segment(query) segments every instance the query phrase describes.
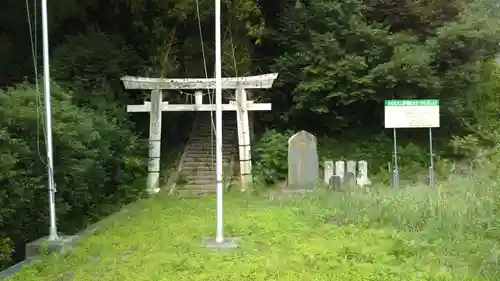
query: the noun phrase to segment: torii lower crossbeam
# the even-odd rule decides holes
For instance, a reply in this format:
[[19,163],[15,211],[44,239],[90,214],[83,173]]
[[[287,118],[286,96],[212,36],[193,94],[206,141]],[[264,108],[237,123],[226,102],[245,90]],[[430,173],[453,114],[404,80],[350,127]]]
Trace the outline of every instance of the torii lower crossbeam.
[[[203,104],[199,105],[193,104],[170,104],[167,102],[162,102],[160,106],[160,111],[215,111],[215,104]],[[253,103],[253,101],[248,101],[246,107],[248,111],[268,111],[272,109],[272,103]],[[146,102],[141,105],[127,105],[127,112],[151,112],[151,102]],[[238,105],[235,103],[228,104],[222,104],[222,111],[234,111],[238,110]]]

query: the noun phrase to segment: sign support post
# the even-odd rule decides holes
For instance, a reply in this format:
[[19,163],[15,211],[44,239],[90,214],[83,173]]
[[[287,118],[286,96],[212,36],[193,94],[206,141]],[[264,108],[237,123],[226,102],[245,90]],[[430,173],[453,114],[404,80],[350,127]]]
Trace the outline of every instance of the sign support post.
[[429,176],[429,184],[432,188],[433,187],[435,186],[434,167],[434,162],[433,145],[432,128],[429,128],[429,141],[430,157]]
[[432,143],[432,128],[440,128],[440,111],[439,100],[425,100],[418,99],[414,100],[386,100],[384,104],[385,128],[393,128],[394,150],[394,155],[393,184],[394,188],[399,188],[399,171],[397,155],[397,148],[396,129],[401,128],[429,128],[429,134],[430,164],[428,170],[429,184],[432,188],[435,186],[434,163],[434,155]]
[[394,159],[393,180],[393,186],[394,188],[398,188],[399,186],[399,179],[398,172],[399,174],[398,167],[398,157],[397,152],[398,154],[397,147],[396,128],[393,128],[393,133],[394,151],[393,157]]

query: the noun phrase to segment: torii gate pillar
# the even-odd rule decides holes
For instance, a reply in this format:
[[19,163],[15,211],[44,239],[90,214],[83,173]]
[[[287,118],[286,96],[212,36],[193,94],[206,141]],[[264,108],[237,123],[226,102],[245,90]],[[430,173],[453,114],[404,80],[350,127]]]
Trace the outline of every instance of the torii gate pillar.
[[242,88],[237,89],[235,94],[236,98],[237,110],[238,140],[239,150],[240,172],[241,189],[244,191],[253,183],[252,170],[251,145],[250,147],[250,132],[249,119],[247,107],[247,92]]
[[162,102],[162,98],[163,94],[161,90],[151,90],[151,101],[150,124],[149,143],[147,188],[147,192],[151,194],[158,193],[160,190],[160,167],[161,145],[161,138],[162,112],[160,106]]

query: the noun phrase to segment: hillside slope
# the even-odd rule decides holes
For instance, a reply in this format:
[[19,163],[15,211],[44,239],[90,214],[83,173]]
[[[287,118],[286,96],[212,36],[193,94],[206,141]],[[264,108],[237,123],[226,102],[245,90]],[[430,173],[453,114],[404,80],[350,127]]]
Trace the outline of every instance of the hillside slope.
[[482,279],[467,279],[464,273],[467,269],[453,267],[452,257],[442,252],[440,246],[415,235],[387,228],[376,229],[359,223],[353,224],[346,221],[330,224],[326,222],[331,211],[323,199],[327,196],[342,196],[338,194],[326,194],[322,192],[308,198],[300,198],[290,201],[271,201],[262,198],[231,195],[225,196],[225,231],[227,235],[242,237],[242,242],[240,250],[229,252],[214,252],[200,247],[201,237],[214,236],[215,224],[215,199],[211,197],[193,200],[177,200],[163,195],[139,202],[127,211],[104,223],[100,232],[81,241],[80,245],[66,256],[52,256],[25,268],[13,278],[17,281],[54,280],[88,281],[93,280],[177,280],[294,280],[350,280],[486,280]]

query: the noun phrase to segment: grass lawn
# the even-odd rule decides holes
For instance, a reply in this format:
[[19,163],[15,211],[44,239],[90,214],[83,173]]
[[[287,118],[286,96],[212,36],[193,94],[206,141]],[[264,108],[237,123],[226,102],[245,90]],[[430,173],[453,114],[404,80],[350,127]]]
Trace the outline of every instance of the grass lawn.
[[[292,200],[270,201],[264,198],[230,194],[225,197],[225,235],[242,237],[241,249],[231,252],[216,252],[200,247],[201,238],[215,235],[215,198],[179,200],[162,195],[156,198],[140,201],[130,211],[104,223],[102,230],[95,235],[82,240],[79,246],[66,256],[50,256],[22,270],[13,280],[76,280],[80,281],[101,280],[165,281],[200,280],[287,280],[291,281],[332,280],[346,281],[369,280],[391,281],[432,280],[500,280],[499,254],[496,224],[497,219],[492,217],[496,201],[489,192],[497,192],[486,183],[479,193],[465,189],[445,187],[431,191],[427,188],[416,188],[406,191],[386,191],[365,193],[331,193],[320,191],[313,195]],[[325,223],[333,218],[337,224]]]

